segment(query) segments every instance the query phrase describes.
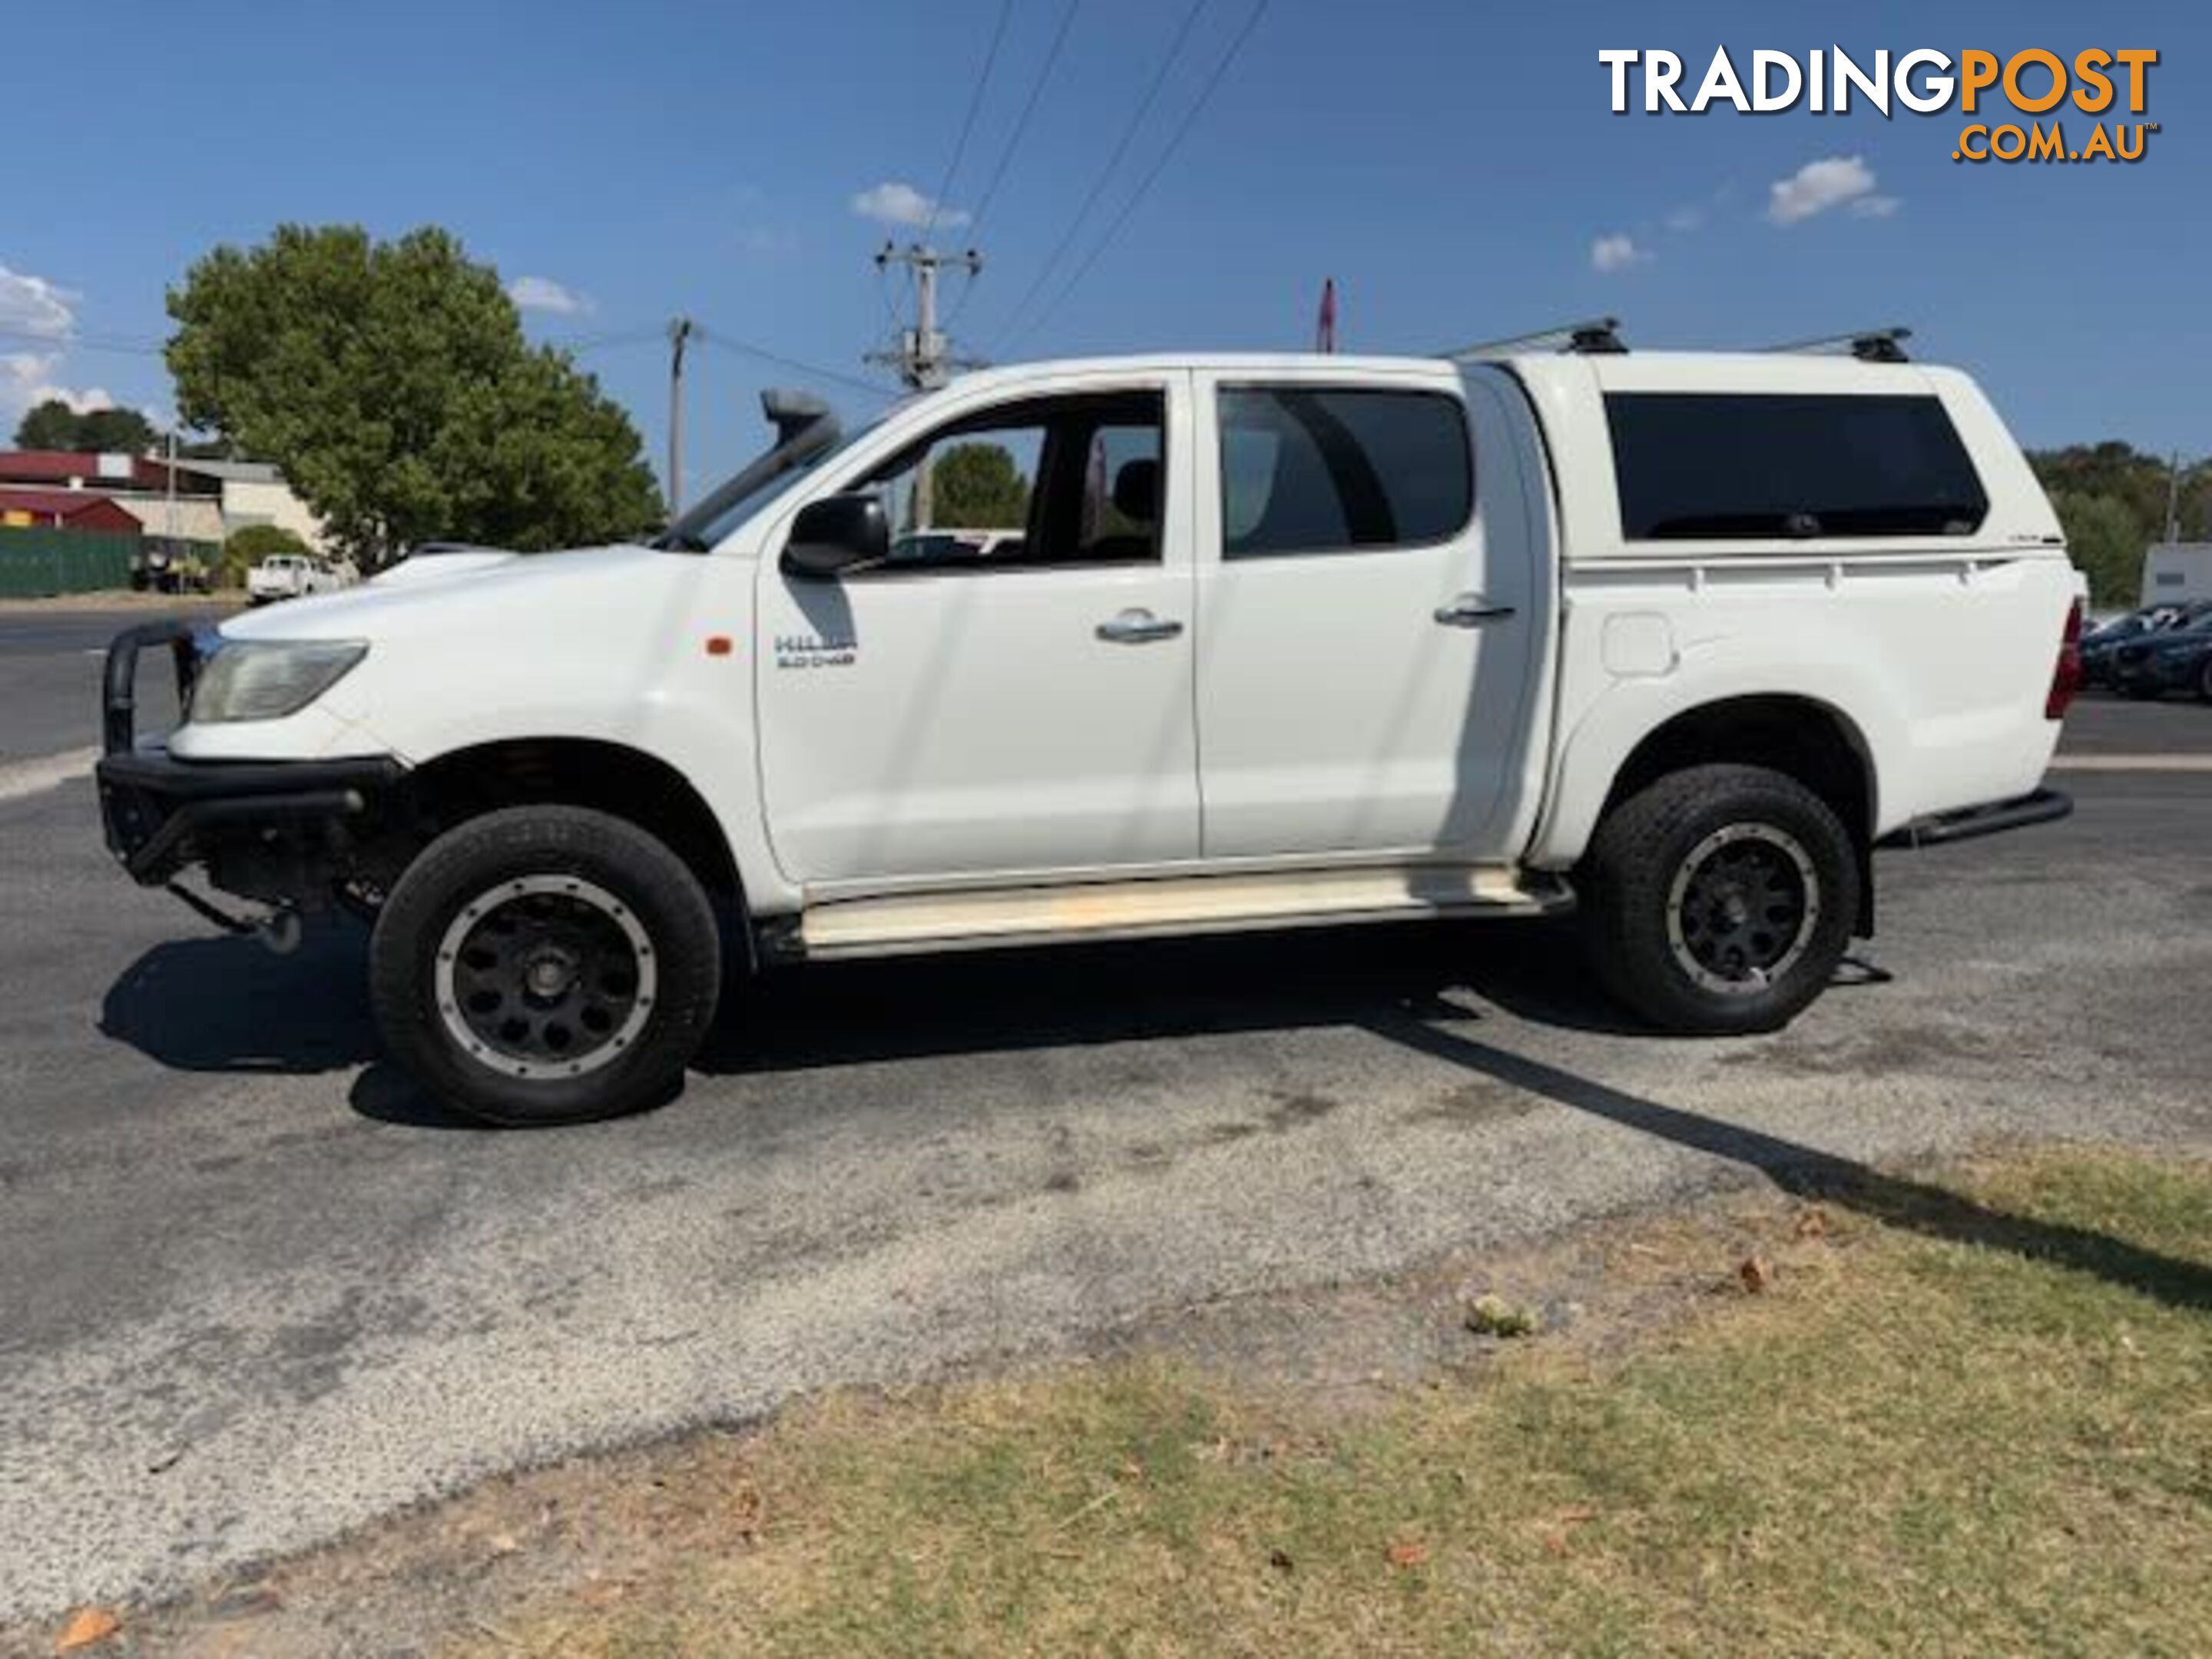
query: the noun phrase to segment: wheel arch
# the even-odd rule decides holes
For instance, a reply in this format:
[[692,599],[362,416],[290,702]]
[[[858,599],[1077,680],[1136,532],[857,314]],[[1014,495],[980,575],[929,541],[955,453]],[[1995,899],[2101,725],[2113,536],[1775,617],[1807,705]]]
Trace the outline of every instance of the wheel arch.
[[1721,698],[1676,713],[1638,741],[1617,771],[1598,813],[1601,819],[1626,799],[1668,773],[1707,762],[1758,765],[1790,776],[1822,799],[1860,842],[1871,842],[1878,815],[1877,778],[1869,744],[1856,725],[1844,712],[1819,699],[1792,693],[1762,693]]
[[660,840],[686,865],[705,890],[733,944],[749,967],[753,960],[750,908],[735,853],[707,799],[684,773],[664,759],[629,745],[599,738],[548,737],[503,738],[449,750],[416,766],[407,782],[417,815],[432,834],[501,808],[541,804],[583,807],[623,820]]
[[1853,932],[1864,938],[1874,932],[1875,908],[1872,853],[1880,812],[1879,775],[1867,735],[1848,714],[1831,703],[1802,694],[1763,692],[1720,697],[1678,711],[1638,739],[1616,770],[1593,822],[1602,823],[1620,805],[1665,775],[1705,763],[1728,763],[1760,767],[1794,779],[1827,805],[1851,835],[1859,865],[1859,902]]

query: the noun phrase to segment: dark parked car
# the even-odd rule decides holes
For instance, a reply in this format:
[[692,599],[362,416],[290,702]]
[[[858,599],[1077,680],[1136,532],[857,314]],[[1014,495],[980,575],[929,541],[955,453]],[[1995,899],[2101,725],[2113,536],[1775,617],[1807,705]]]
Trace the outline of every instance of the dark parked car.
[[2173,690],[2189,690],[2212,702],[2212,617],[2206,617],[2186,627],[2151,630],[2119,644],[2111,656],[2112,684],[2130,697],[2154,698]]
[[2186,629],[2212,619],[2212,601],[2200,601],[2187,605],[2170,603],[2148,606],[2097,627],[2082,638],[2081,652],[2084,684],[2094,686],[2116,687],[2115,667],[2118,653],[2123,646],[2159,632]]

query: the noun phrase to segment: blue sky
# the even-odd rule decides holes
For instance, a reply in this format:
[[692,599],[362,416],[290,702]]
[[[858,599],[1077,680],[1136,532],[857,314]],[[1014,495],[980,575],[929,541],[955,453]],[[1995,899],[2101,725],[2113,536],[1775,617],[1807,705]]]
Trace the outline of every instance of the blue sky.
[[[1080,283],[1017,343],[1019,354],[1304,345],[1322,277],[1339,281],[1346,349],[1424,349],[1596,312],[1618,312],[1644,344],[1743,345],[1905,320],[1925,355],[1974,369],[2028,443],[2121,437],[2153,448],[2212,452],[2212,12],[2202,6],[1473,4],[1273,0],[1185,141]],[[1000,0],[787,4],[382,0],[377,6],[110,3],[95,33],[69,8],[12,8],[7,109],[12,180],[0,235],[0,422],[48,385],[165,408],[159,357],[131,348],[165,333],[162,290],[211,244],[259,240],[280,220],[363,222],[381,234],[436,222],[540,298],[570,295],[574,310],[529,310],[532,335],[571,339],[661,453],[665,354],[637,337],[684,311],[719,335],[855,374],[904,296],[869,261],[887,232],[854,204],[884,185],[937,192],[1000,10]],[[2162,124],[2140,165],[1966,167],[1949,159],[1960,115],[1612,115],[1601,47],[1666,46],[1684,57],[1692,87],[1719,43],[1747,70],[1752,48],[1850,50],[2158,47],[2144,119]],[[1054,250],[1189,9],[1190,0],[1080,0],[1060,58],[980,223],[938,239],[979,241],[990,264],[956,315],[969,348],[1005,355],[1009,317]],[[981,205],[1067,3],[1017,0],[964,160],[945,195],[955,217]],[[1129,198],[1255,3],[1206,0],[1146,122],[1061,270],[1072,272]],[[757,445],[757,387],[793,377],[725,349],[692,359],[693,489]],[[1772,187],[1820,161],[1841,200],[1787,225],[1774,222]],[[2090,118],[2060,108],[2077,138]]]

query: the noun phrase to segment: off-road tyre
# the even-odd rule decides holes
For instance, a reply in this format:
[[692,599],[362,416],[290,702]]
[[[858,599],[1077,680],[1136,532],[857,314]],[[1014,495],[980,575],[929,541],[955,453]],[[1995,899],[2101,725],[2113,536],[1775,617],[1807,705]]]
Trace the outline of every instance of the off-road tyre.
[[1662,775],[1615,807],[1601,821],[1577,874],[1586,947],[1595,975],[1616,1000],[1662,1030],[1686,1035],[1732,1035],[1774,1030],[1786,1024],[1827,987],[1849,944],[1860,902],[1860,859],[1850,834],[1829,805],[1796,780],[1765,768],[1715,763]]
[[719,997],[722,951],[713,910],[698,879],[672,851],[642,829],[605,813],[558,805],[501,809],[467,821],[439,836],[405,870],[377,913],[368,969],[374,1014],[389,1054],[443,1103],[493,1123],[517,1127],[570,1123],[630,1114],[672,1098],[711,1025]]

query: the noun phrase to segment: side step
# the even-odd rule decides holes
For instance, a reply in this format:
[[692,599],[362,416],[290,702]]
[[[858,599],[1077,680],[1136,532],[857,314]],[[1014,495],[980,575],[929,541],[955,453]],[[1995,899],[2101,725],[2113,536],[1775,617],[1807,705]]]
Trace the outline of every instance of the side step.
[[1564,914],[1574,902],[1565,882],[1540,874],[1525,876],[1507,866],[1416,866],[1183,877],[888,896],[823,902],[806,909],[795,928],[763,940],[771,957],[820,959],[1047,943],[1480,915],[1529,917]]

